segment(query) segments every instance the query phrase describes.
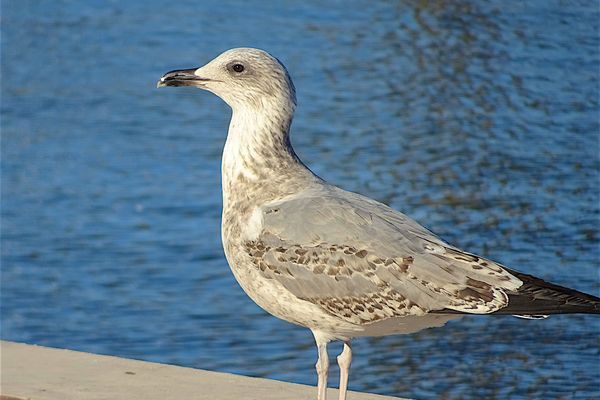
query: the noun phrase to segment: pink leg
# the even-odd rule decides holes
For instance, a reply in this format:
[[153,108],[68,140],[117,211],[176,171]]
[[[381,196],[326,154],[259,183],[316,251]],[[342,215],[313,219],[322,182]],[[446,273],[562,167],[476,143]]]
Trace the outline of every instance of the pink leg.
[[347,386],[348,385],[349,371],[352,359],[352,352],[349,340],[348,342],[344,342],[343,352],[337,357],[338,364],[340,369],[340,377],[339,396],[339,400],[346,400]]
[[318,376],[318,400],[326,400],[327,396],[327,381],[328,377],[329,361],[327,351],[327,342],[323,343],[317,343],[318,350],[318,354],[319,358],[316,364],[316,368]]
[[327,350],[327,345],[331,339],[327,335],[321,334],[323,333],[317,331],[313,331],[318,351],[318,358],[317,362],[315,366],[317,371],[318,377],[318,400],[326,400],[327,394],[327,384],[329,365],[329,360]]

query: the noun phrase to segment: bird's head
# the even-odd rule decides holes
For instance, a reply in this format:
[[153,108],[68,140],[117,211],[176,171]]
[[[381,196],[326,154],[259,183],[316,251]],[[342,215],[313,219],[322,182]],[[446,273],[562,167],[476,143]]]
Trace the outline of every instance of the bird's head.
[[157,87],[172,86],[194,86],[214,93],[222,99],[235,110],[241,108],[249,108],[253,109],[268,108],[274,104],[281,106],[294,108],[296,103],[294,86],[286,69],[280,61],[266,52],[258,49],[250,48],[235,48],[227,51],[200,68],[185,69],[171,71],[163,75],[157,83]]

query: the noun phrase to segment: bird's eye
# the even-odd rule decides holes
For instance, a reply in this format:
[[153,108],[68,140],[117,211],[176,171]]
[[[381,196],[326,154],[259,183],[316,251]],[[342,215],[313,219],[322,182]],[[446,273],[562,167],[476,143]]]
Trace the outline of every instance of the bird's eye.
[[244,66],[241,64],[234,64],[232,67],[233,71],[240,73],[244,71]]

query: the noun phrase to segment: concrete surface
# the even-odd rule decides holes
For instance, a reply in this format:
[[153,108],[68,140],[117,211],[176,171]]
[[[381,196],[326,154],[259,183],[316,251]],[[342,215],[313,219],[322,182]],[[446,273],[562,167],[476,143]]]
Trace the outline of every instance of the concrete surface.
[[[137,399],[150,400],[183,399],[235,400],[240,399],[255,400],[307,400],[316,398],[316,388],[309,386],[264,379],[181,367],[67,350],[11,342],[0,341],[0,400],[30,399],[35,400],[130,400]],[[350,392],[347,400],[390,400],[399,398],[354,392]],[[337,399],[337,390],[331,389],[328,396],[332,399]]]

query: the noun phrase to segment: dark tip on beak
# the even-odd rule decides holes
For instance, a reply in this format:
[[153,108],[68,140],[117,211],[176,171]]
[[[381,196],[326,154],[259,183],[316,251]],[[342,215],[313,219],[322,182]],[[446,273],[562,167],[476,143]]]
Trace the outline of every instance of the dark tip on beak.
[[161,77],[157,84],[157,88],[168,86],[198,86],[203,82],[211,81],[210,79],[202,78],[194,74],[197,68],[181,70],[175,70],[168,72]]

